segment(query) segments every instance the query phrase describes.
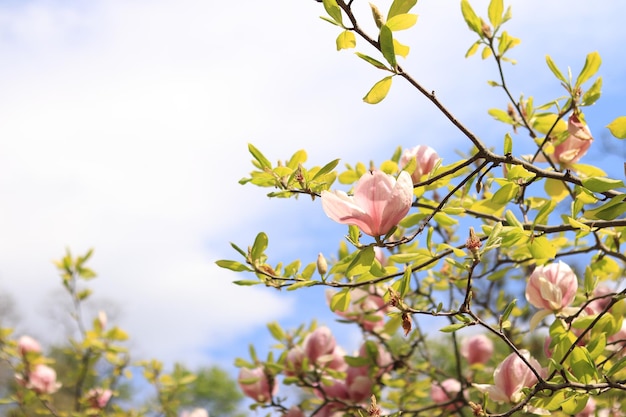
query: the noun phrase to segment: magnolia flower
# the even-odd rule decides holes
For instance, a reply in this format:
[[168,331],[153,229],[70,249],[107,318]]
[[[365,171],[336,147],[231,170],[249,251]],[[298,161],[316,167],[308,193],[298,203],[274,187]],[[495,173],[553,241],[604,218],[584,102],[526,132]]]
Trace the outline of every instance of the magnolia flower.
[[569,136],[562,142],[555,146],[553,157],[558,163],[565,166],[573,164],[579,161],[580,158],[586,154],[593,141],[593,138],[588,126],[578,119],[577,114],[572,114],[568,121],[568,130]]
[[27,380],[23,382],[21,376],[17,376],[18,380],[24,384],[26,388],[31,389],[40,394],[51,394],[57,391],[62,385],[55,380],[57,376],[55,370],[48,366],[41,364],[35,366],[33,370],[27,375]]
[[404,168],[415,158],[416,163],[416,167],[411,176],[414,184],[420,182],[421,177],[430,173],[433,169],[440,159],[438,155],[434,149],[425,145],[420,145],[410,149],[405,149],[400,159],[400,166]]
[[596,403],[593,397],[589,397],[589,398],[583,410],[577,414],[576,413],[576,417],[590,417],[595,416],[596,404]]
[[494,347],[493,342],[486,335],[479,334],[463,340],[461,346],[461,355],[467,359],[470,364],[482,363],[483,364],[489,361],[493,353]]
[[332,354],[336,346],[336,341],[329,328],[325,326],[320,326],[311,333],[307,335],[303,343],[303,349],[306,356],[311,364],[315,363],[323,356]]
[[372,171],[363,175],[355,186],[353,196],[348,196],[344,191],[322,191],[321,196],[322,207],[327,216],[333,220],[343,224],[354,225],[360,228],[365,234],[376,237],[386,234],[404,218],[411,207],[413,194],[413,185],[410,175],[403,171],[397,179],[381,171]]
[[263,367],[258,367],[253,369],[241,368],[238,378],[238,383],[244,394],[260,403],[264,403],[269,402],[272,396],[278,392],[278,385],[274,383],[273,379],[270,380]]
[[[517,353],[512,353],[504,359],[495,370],[493,375],[494,379],[494,385],[480,384],[473,385],[482,392],[487,393],[492,400],[501,403],[517,403],[523,398],[522,390],[527,387],[533,387],[538,381],[536,375],[520,357]],[[527,350],[521,350],[519,352],[539,375],[543,377],[545,372],[538,362],[533,358]]]
[[554,311],[559,311],[568,306],[573,302],[578,286],[577,277],[568,265],[559,260],[559,262],[544,266],[539,266],[535,268],[528,281],[525,294],[528,302],[537,308]]
[[112,391],[108,389],[97,388],[87,391],[87,398],[89,402],[94,408],[103,409],[107,404],[112,396]]
[[[431,399],[436,403],[446,403],[455,398],[456,398],[459,393],[462,389],[462,385],[458,380],[450,378],[445,380],[441,382],[433,382],[431,386]],[[449,410],[454,410],[456,407],[454,403],[445,408]]]
[[38,341],[31,337],[26,335],[22,335],[18,340],[17,344],[20,355],[25,356],[30,352],[41,353],[41,347]]

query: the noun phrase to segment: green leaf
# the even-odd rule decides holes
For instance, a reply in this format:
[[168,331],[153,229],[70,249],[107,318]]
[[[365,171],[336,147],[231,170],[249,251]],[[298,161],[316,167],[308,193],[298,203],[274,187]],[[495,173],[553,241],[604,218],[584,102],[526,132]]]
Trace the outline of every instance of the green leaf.
[[438,329],[442,332],[447,333],[451,333],[456,331],[467,326],[467,323],[457,323],[446,326],[442,327],[444,328]]
[[392,17],[388,19],[385,25],[392,31],[397,31],[404,30],[408,29],[416,24],[418,16],[414,14],[403,13],[405,14],[399,14]]
[[330,303],[330,307],[333,312],[339,311],[341,312],[345,311],[348,307],[350,303],[351,299],[350,291],[346,288],[334,294],[331,299]]
[[[508,133],[506,133],[504,139],[504,153],[505,155],[512,154],[513,147],[513,143],[511,135]],[[517,164],[516,167],[518,166]]]
[[267,248],[268,244],[268,236],[263,232],[259,232],[256,237],[253,246],[251,250],[251,259],[255,260],[259,259],[264,253]]
[[335,0],[323,0],[323,4],[326,11],[333,20],[339,25],[343,25],[342,20],[342,13],[340,8]]
[[481,41],[476,41],[478,42],[473,43],[468,50],[465,55],[465,58],[468,58],[476,53],[478,49],[481,44]]
[[561,180],[554,179],[548,178],[545,182],[544,188],[546,192],[552,199],[558,203],[562,200],[569,194],[566,187]]
[[369,91],[363,99],[363,101],[369,104],[376,104],[380,102],[385,98],[389,91],[392,83],[392,76],[388,76],[377,82]]
[[387,17],[388,20],[398,15],[408,13],[416,4],[418,0],[394,0],[390,7]]
[[594,209],[589,210],[585,210],[584,217],[591,220],[612,220],[618,217],[626,212],[626,202],[624,202],[624,195],[619,195],[612,198],[606,203]]
[[336,46],[338,51],[345,49],[356,48],[356,38],[353,32],[349,30],[345,30],[339,34],[336,40]]
[[476,33],[482,38],[482,25],[479,17],[475,13],[470,4],[468,0],[461,0],[461,9],[463,17],[467,24],[470,29],[471,30]]
[[380,69],[389,70],[386,65],[377,60],[359,52],[356,52],[356,55],[362,59],[369,63],[375,67]]
[[278,322],[272,322],[267,324],[268,329],[273,337],[277,340],[282,342],[285,338],[285,333]]
[[519,229],[523,229],[523,224],[519,221],[511,210],[507,210],[505,213],[505,219],[506,219],[509,226],[515,227]]
[[401,56],[405,59],[407,57],[410,51],[410,47],[402,44],[395,39],[393,39],[394,50],[395,54]]
[[216,261],[216,263],[219,267],[231,270],[237,272],[248,271],[252,271],[252,269],[241,263],[235,261],[229,260],[220,260]]
[[308,287],[315,285],[315,281],[299,281],[295,283],[290,285],[285,289],[288,291],[293,291],[301,288]]
[[494,108],[488,110],[488,114],[495,118],[497,120],[510,125],[514,124],[514,122],[510,115],[505,111],[501,109]]
[[582,179],[582,185],[587,189],[591,191],[600,193],[604,192],[618,188],[624,187],[624,184],[622,180],[617,180],[604,177],[590,177],[588,178]]
[[592,105],[599,99],[601,95],[602,81],[602,77],[598,77],[592,85],[583,95],[581,101],[581,106],[588,106]]
[[597,72],[601,64],[601,57],[597,51],[591,53],[587,55],[584,66],[579,75],[574,86],[578,87],[585,83],[588,80]]
[[369,271],[373,264],[375,259],[375,254],[373,246],[367,246],[367,247],[359,251],[348,267],[345,273],[347,277],[350,277],[363,274]]
[[384,57],[391,66],[392,68],[396,68],[397,64],[393,41],[393,35],[391,29],[387,25],[383,25],[380,29],[380,38],[379,40],[381,51]]
[[508,183],[503,186],[492,196],[491,200],[498,204],[506,204],[510,201],[517,196],[519,189],[519,185],[512,183]]
[[401,279],[397,280],[392,286],[398,293],[400,297],[404,297],[408,293],[410,289],[410,284],[411,280],[412,272],[411,268],[406,268]]
[[553,259],[556,254],[556,248],[552,244],[547,238],[543,236],[537,237],[531,237],[528,244],[528,248],[530,252],[534,259]]
[[626,139],[626,116],[619,116],[606,126],[610,131],[613,136],[619,139]]
[[503,0],[491,0],[488,9],[488,17],[490,21],[494,28],[494,29],[498,27],[501,23],[503,15],[504,8],[503,4]]
[[549,55],[546,55],[546,62],[548,66],[554,75],[561,81],[567,85],[567,81]]
[[341,159],[336,159],[328,163],[317,172],[311,180],[315,180],[329,173],[333,170],[334,170],[340,160]]
[[546,135],[552,128],[551,134],[558,135],[559,133],[567,131],[567,123],[561,118],[557,114],[551,113],[543,113],[539,114],[536,114],[534,119],[532,120],[534,128],[540,132]]
[[261,168],[264,168],[271,169],[272,165],[270,161],[255,147],[251,144],[249,142],[248,147],[248,149],[256,161],[260,164]]
[[517,303],[517,299],[513,299],[506,307],[500,319],[502,323],[503,322],[509,319],[509,317]]
[[241,286],[250,286],[257,285],[261,284],[261,281],[249,280],[236,280],[238,281],[233,281],[233,284]]

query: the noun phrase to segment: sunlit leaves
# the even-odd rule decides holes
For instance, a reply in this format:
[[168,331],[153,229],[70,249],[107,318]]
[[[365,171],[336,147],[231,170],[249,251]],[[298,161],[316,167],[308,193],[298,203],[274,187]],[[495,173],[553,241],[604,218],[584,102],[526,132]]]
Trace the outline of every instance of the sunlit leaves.
[[383,25],[380,30],[379,40],[381,52],[383,56],[391,66],[393,68],[397,67],[396,56],[393,41],[393,35],[391,30],[387,25]]
[[375,84],[364,97],[363,101],[369,104],[376,104],[382,101],[387,95],[390,89],[392,82],[392,76],[387,76]]
[[408,29],[416,24],[418,16],[414,14],[403,13],[405,14],[399,14],[389,18],[385,25],[392,31],[397,31],[404,30]]
[[564,83],[568,84],[568,81],[563,75],[549,55],[546,55],[546,62],[549,68],[552,72],[558,79]]
[[624,187],[623,181],[608,178],[600,177],[590,177],[582,179],[582,183],[584,187],[591,191],[600,193],[604,192],[618,188]]
[[416,4],[418,0],[394,0],[390,7],[387,17],[388,20],[398,15],[408,13]]
[[488,17],[491,24],[496,28],[502,23],[504,6],[503,4],[503,0],[491,0],[488,9]]
[[370,64],[379,69],[388,70],[390,70],[386,65],[375,59],[367,55],[357,52],[356,51],[356,55]]
[[338,36],[336,40],[336,46],[338,51],[344,49],[348,49],[356,47],[356,38],[353,32],[349,30],[343,30]]
[[583,84],[593,76],[598,70],[601,64],[601,58],[598,52],[592,52],[587,55],[584,66],[576,80],[575,85],[577,88]]
[[468,0],[461,0],[461,9],[463,17],[469,28],[473,31],[478,34],[482,37],[482,26],[480,18],[476,14],[470,4]]
[[619,116],[606,126],[609,130],[613,136],[619,139],[626,139],[626,116]]
[[602,78],[598,77],[592,85],[583,95],[581,101],[581,106],[588,106],[592,105],[599,99],[601,95],[602,83]]
[[335,0],[323,0],[323,5],[325,9],[328,14],[332,19],[331,23],[333,22],[341,27],[342,23],[342,13],[340,8]]

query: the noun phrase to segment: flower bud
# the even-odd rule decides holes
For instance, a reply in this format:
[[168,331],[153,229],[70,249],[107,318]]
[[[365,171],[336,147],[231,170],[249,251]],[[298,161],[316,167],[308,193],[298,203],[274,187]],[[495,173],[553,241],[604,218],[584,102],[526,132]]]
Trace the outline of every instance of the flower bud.
[[420,145],[413,148],[404,150],[404,151],[400,159],[399,165],[404,168],[414,159],[416,162],[416,167],[411,176],[413,183],[415,184],[420,182],[422,176],[427,175],[431,172],[440,159],[438,155],[434,149],[425,145]]
[[241,368],[238,378],[238,384],[245,395],[260,403],[266,403],[270,401],[272,396],[278,392],[278,385],[275,384],[274,380],[267,375],[263,367],[258,367],[253,369]]
[[24,335],[19,338],[17,343],[18,345],[18,350],[21,356],[26,356],[27,354],[32,352],[37,353],[41,353],[41,347],[39,343],[33,338],[26,335]]
[[[461,384],[458,380],[450,378],[443,381],[441,383],[437,382],[433,382],[431,386],[431,399],[436,403],[446,403],[453,399],[458,395],[462,388]],[[456,408],[455,404],[451,404],[445,408],[448,410],[453,410]]]
[[555,311],[559,311],[573,302],[578,286],[577,277],[568,265],[561,261],[544,266],[537,266],[529,278],[526,288],[526,300],[537,308]]
[[319,253],[317,259],[317,269],[319,274],[323,277],[327,273],[328,269],[328,265],[326,260],[322,253]]
[[317,363],[319,358],[323,356],[332,354],[336,345],[336,341],[329,328],[325,326],[321,326],[316,329],[306,337],[303,343],[304,354],[307,356],[311,364]]
[[468,338],[462,341],[460,354],[467,359],[470,364],[480,363],[484,364],[490,360],[494,350],[493,342],[487,336],[480,334]]
[[577,115],[573,114],[568,121],[568,130],[569,136],[562,142],[555,146],[553,157],[560,165],[567,166],[576,163],[584,156],[590,147],[593,141],[593,138],[587,125],[582,122],[578,119]]

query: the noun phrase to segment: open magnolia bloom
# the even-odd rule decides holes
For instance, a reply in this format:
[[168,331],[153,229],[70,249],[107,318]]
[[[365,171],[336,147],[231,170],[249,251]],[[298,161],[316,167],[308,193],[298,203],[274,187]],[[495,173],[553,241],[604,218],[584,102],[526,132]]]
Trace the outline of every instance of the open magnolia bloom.
[[416,167],[411,176],[414,183],[418,183],[423,175],[429,174],[433,169],[440,159],[438,155],[434,149],[426,145],[420,145],[409,149],[405,149],[399,161],[399,165],[404,168],[415,158],[416,163]]
[[365,234],[375,237],[385,235],[405,217],[411,207],[413,196],[413,183],[410,175],[406,171],[401,172],[397,179],[381,171],[370,171],[362,176],[357,183],[352,197],[341,191],[323,191],[321,195],[322,207],[328,217],[339,223],[358,226]]

